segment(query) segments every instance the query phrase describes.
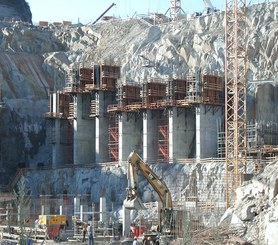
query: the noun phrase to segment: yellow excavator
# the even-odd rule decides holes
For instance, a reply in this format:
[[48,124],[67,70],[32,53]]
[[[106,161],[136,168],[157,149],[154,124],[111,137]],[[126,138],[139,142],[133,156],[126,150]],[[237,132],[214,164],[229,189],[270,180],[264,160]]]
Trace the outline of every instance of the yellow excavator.
[[138,172],[140,172],[154,189],[158,195],[160,199],[162,206],[159,215],[158,219],[159,231],[163,234],[173,234],[174,226],[173,213],[172,204],[172,200],[170,192],[164,181],[157,175],[153,172],[151,168],[147,165],[135,151],[134,151],[129,154],[128,161],[129,164],[128,169],[128,187],[126,190],[126,199],[124,200],[124,204],[125,208],[130,209],[137,209],[135,210],[146,209],[141,199],[138,195]]

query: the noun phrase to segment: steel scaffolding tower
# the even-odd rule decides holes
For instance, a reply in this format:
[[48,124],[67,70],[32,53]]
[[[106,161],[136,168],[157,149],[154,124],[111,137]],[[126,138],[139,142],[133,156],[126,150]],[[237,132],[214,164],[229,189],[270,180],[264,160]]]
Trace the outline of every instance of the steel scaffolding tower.
[[225,50],[226,54],[225,59],[225,99],[226,127],[225,131],[226,137],[225,141],[226,147],[226,203],[228,208],[233,201],[235,192],[235,191],[239,184],[240,180],[240,173],[246,171],[246,50],[245,46],[246,36],[246,30],[245,26],[246,20],[246,0],[226,0],[225,29]]
[[178,16],[181,12],[182,11],[181,4],[181,0],[170,0],[170,17],[172,20],[176,20]]

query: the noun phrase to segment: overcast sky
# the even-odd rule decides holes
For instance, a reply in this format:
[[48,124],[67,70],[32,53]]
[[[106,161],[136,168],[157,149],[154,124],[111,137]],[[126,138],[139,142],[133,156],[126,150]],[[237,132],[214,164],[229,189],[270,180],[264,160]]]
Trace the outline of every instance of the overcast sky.
[[[98,18],[113,2],[117,5],[109,10],[106,15],[110,15],[123,18],[132,17],[136,11],[139,14],[144,14],[156,12],[165,14],[170,4],[170,0],[105,0],[25,0],[29,3],[33,17],[33,22],[35,23],[39,21],[47,21],[52,22],[57,21],[68,20],[77,23],[79,21],[84,24],[91,22]],[[201,12],[205,7],[203,0],[181,0],[182,9],[187,13],[191,13],[195,11]],[[223,10],[225,5],[225,0],[211,0],[212,3],[218,8]]]

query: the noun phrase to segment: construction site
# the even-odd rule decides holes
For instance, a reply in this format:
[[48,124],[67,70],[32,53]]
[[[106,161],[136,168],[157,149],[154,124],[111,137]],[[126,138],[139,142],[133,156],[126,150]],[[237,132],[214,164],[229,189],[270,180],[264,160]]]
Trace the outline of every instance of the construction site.
[[[165,15],[155,13],[143,18],[127,20],[116,20],[104,16],[115,4],[111,5],[96,21],[88,26],[59,25],[53,26],[57,44],[44,45],[45,50],[35,47],[23,50],[30,41],[24,38],[18,38],[21,51],[17,51],[16,41],[5,38],[6,45],[1,59],[0,116],[7,125],[14,119],[15,126],[4,127],[0,133],[0,211],[0,244],[18,244],[66,242],[73,244],[82,242],[82,229],[91,223],[94,228],[95,244],[131,244],[136,236],[141,243],[143,235],[152,237],[153,244],[181,244],[274,245],[277,240],[278,172],[277,49],[278,8],[277,2],[246,6],[245,1],[226,1],[225,10],[220,12],[208,1],[204,1],[206,6],[204,13],[186,15],[181,7],[181,0],[171,0],[169,8]],[[30,36],[51,34],[45,21],[41,21]],[[24,87],[20,79],[25,76],[32,85]],[[22,153],[18,158],[16,150],[7,150],[8,143]],[[1,27],[12,34],[7,24],[3,22]],[[3,132],[22,132],[22,140],[15,134]],[[264,11],[265,21],[256,15]],[[7,50],[7,46],[15,50],[11,55]],[[36,59],[40,56],[44,57],[39,63]],[[259,34],[266,38],[260,41]]]

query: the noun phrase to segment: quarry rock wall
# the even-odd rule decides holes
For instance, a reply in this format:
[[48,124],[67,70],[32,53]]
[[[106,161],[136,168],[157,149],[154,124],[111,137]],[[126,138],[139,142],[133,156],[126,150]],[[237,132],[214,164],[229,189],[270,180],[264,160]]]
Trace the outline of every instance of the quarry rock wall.
[[24,0],[0,0],[0,19],[3,20],[9,20],[7,21],[16,20],[20,20],[26,22],[32,23],[32,14],[30,10],[29,4]]

